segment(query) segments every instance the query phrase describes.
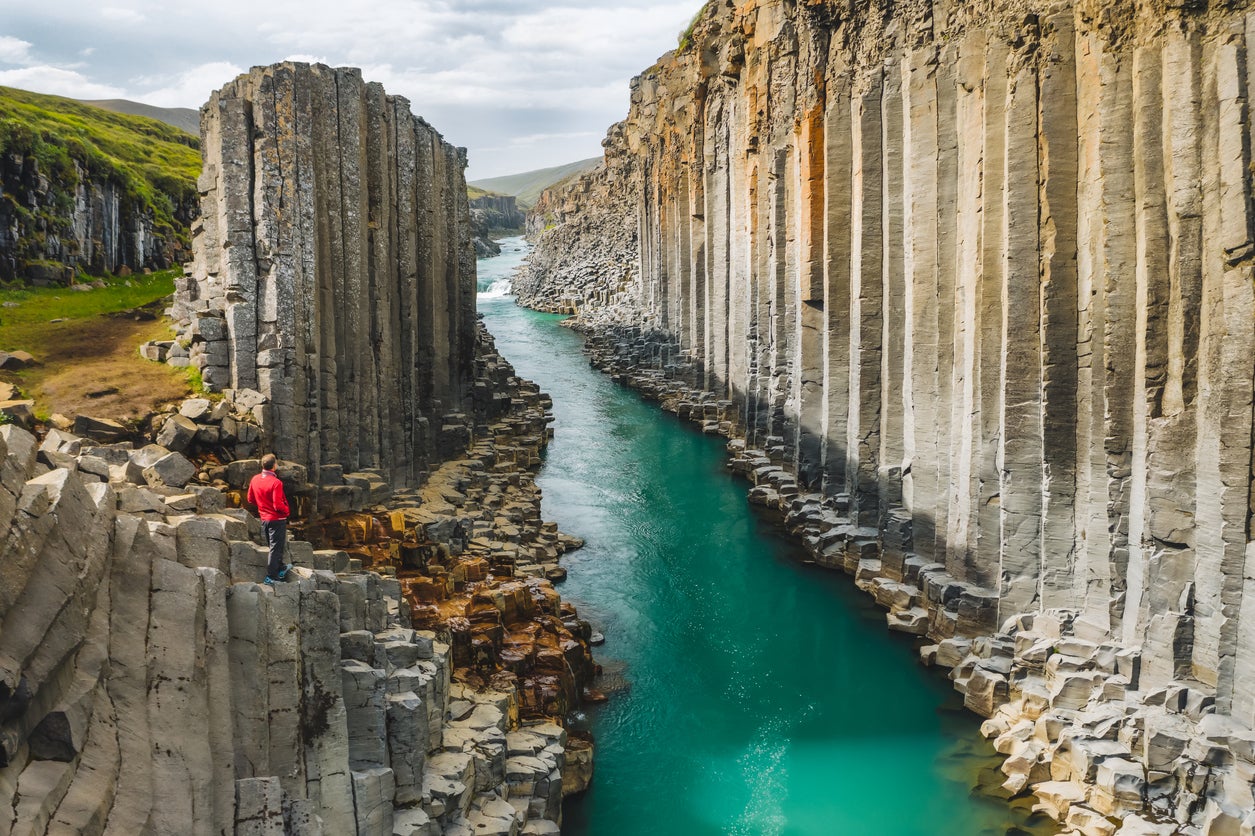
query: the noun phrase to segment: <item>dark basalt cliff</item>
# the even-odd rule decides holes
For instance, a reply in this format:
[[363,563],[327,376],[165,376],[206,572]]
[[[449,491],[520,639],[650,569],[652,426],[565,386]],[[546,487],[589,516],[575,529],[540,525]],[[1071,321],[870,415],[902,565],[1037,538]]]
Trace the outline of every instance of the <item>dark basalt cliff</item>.
[[285,63],[243,76],[214,94],[202,110],[205,165],[200,180],[202,216],[195,227],[193,273],[178,281],[174,313],[209,390],[256,390],[267,403],[263,425],[278,454],[311,466],[380,467],[394,484],[412,484],[438,448],[451,449],[462,435],[471,402],[476,334],[475,265],[464,177],[465,155],[409,110],[408,102],[364,81],[357,69]]
[[781,510],[817,562],[847,570],[888,609],[890,626],[933,638],[924,659],[945,665],[1005,755],[1009,790],[1035,792],[1046,809],[1083,832],[1174,832],[1224,832],[1255,823],[1250,775],[1255,771],[1255,586],[1252,581],[1252,396],[1255,368],[1250,91],[1255,17],[1244,4],[1000,2],[811,3],[709,3],[686,43],[633,81],[631,112],[608,133],[604,166],[541,198],[529,223],[538,247],[517,287],[524,304],[572,312],[592,331],[594,358],[681,412],[735,438],[736,465],[756,482],[753,499]]

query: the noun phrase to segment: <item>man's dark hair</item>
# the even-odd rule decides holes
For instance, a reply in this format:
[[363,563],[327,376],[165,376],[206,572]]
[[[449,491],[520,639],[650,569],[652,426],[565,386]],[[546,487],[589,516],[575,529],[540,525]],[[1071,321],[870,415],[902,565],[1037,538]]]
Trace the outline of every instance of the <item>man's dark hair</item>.
[[277,460],[275,455],[271,453],[267,453],[262,457],[260,462],[261,466],[264,470],[274,470],[276,466]]

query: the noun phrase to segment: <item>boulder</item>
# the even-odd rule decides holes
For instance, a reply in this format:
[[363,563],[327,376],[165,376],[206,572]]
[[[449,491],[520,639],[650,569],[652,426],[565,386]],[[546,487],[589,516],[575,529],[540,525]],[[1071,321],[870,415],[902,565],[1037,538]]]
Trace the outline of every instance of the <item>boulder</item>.
[[108,444],[129,440],[133,434],[131,430],[119,422],[111,419],[80,415],[75,417],[74,434],[90,438],[97,441]]
[[143,471],[144,478],[151,487],[162,486],[176,488],[180,488],[186,485],[196,474],[196,468],[191,462],[179,453],[171,452],[159,459]]
[[213,407],[212,402],[206,398],[192,398],[184,401],[179,408],[179,414],[193,421],[200,421],[210,414]]
[[151,466],[172,451],[166,448],[156,444],[149,444],[142,448],[133,451],[128,455],[131,462],[142,470]]
[[28,429],[33,429],[35,424],[34,401],[29,399],[0,401],[0,413],[6,416],[13,423]]
[[183,452],[192,442],[196,436],[198,428],[194,421],[184,415],[180,414],[166,419],[157,438],[157,443],[173,452]]
[[70,433],[55,428],[48,431],[39,447],[40,451],[54,451],[76,456],[81,452],[83,442],[81,438]]
[[24,351],[18,350],[10,352],[0,352],[0,369],[13,371],[22,369],[36,364],[36,360],[32,355]]
[[238,413],[251,413],[253,409],[267,403],[267,398],[258,391],[251,389],[224,390],[225,399],[234,405]]

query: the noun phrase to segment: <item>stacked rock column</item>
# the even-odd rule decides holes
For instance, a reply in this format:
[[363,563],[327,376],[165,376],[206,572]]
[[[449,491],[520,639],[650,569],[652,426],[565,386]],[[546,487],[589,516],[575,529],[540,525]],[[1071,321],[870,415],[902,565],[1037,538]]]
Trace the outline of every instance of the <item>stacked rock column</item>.
[[254,70],[216,92],[201,112],[206,168],[201,180],[203,221],[194,242],[196,258],[191,275],[180,282],[175,306],[208,390],[256,389],[267,401],[263,408],[265,442],[281,456],[310,466],[341,465],[348,471],[379,467],[396,485],[411,484],[432,458],[444,416],[467,410],[474,351],[474,262],[463,174],[465,156],[409,110],[408,103],[364,82],[356,69],[289,63]]

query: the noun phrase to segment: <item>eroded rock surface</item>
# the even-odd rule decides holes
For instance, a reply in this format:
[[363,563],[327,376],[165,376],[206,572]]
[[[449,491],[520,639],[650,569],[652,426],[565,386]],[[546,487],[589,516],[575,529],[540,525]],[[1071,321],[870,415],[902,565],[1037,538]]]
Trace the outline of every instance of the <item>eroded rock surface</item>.
[[818,563],[846,570],[889,611],[889,626],[932,639],[925,659],[944,665],[1007,757],[1008,790],[1036,791],[1049,811],[1078,832],[1243,832],[1255,827],[1250,740],[1255,719],[1255,592],[1247,567],[1252,555],[1252,397],[1255,363],[1249,50],[1255,19],[1245,4],[1034,2],[845,4],[709,3],[686,45],[634,80],[630,114],[607,134],[605,165],[541,199],[529,224],[538,244],[519,299],[541,309],[577,312],[598,364],[734,443],[734,466],[754,482],[751,500],[781,513]]
[[[209,833],[368,834],[513,833],[560,824],[567,736],[561,724],[593,674],[586,624],[534,570],[532,560],[556,560],[562,540],[539,516],[538,490],[508,506],[513,486],[528,484],[546,434],[546,411],[533,386],[484,426],[488,437],[428,481],[423,493],[387,492],[382,504],[360,489],[349,515],[393,520],[395,538],[432,559],[420,566],[357,549],[359,556],[297,540],[287,544],[295,578],[275,586],[260,584],[267,556],[256,517],[236,507],[240,492],[208,483],[217,465],[195,464],[154,444],[135,450],[129,442],[106,447],[55,429],[40,441],[17,426],[0,426],[0,522],[9,531],[0,552],[0,801],[0,833]],[[279,468],[295,497],[317,495],[300,465],[285,463]],[[187,484],[171,488],[153,473],[174,456],[192,472]],[[482,499],[485,512],[447,504],[459,495],[467,505]],[[322,534],[336,519],[306,526]],[[483,475],[461,480],[468,468]]]

